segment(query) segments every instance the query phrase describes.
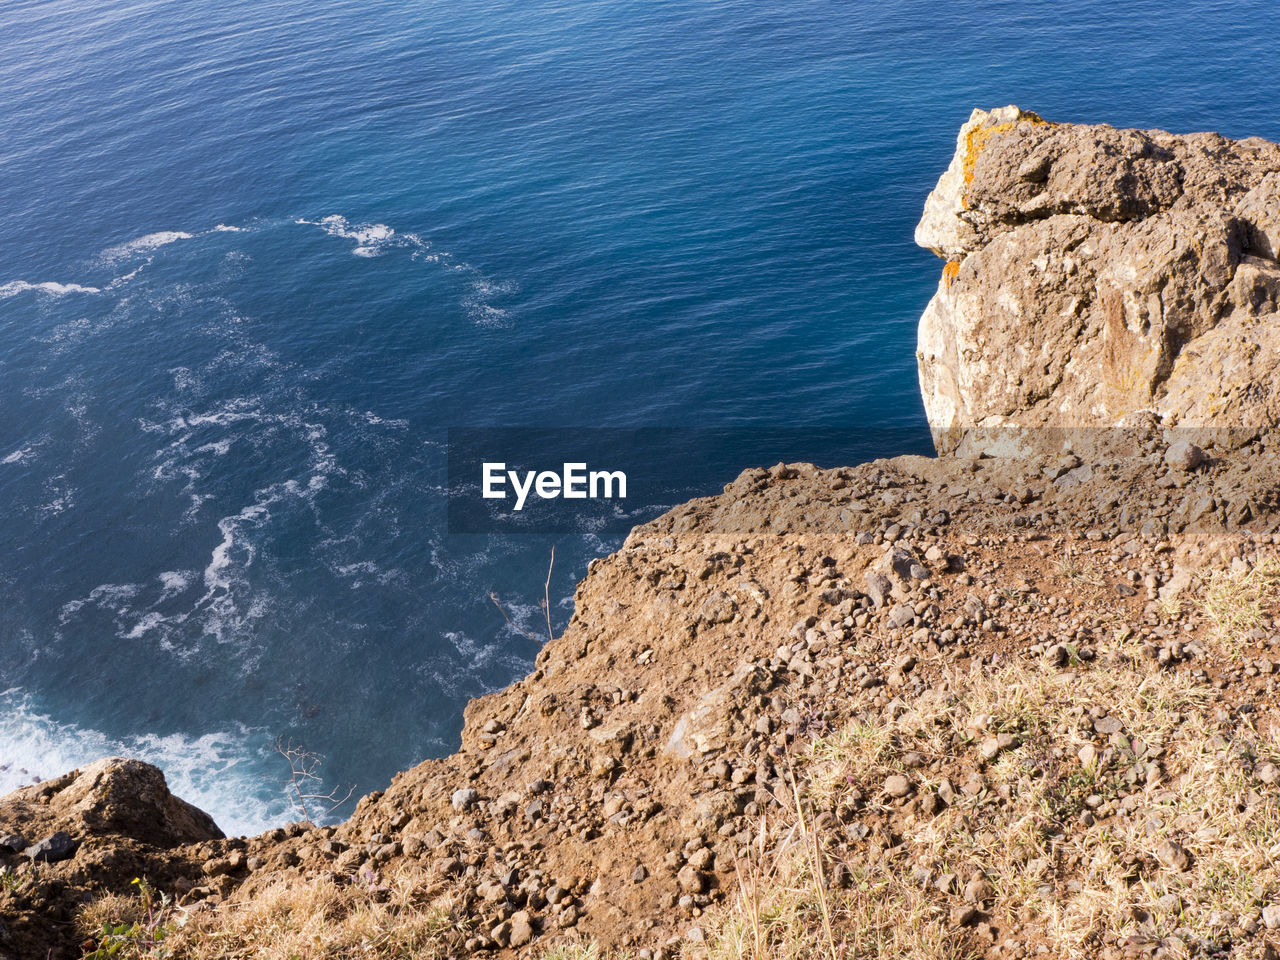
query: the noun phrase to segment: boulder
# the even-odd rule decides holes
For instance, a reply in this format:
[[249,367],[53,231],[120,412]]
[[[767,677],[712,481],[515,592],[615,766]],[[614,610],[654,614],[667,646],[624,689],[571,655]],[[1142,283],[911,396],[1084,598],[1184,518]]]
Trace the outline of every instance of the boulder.
[[149,764],[132,759],[104,758],[51,781],[21,788],[0,800],[0,822],[12,813],[21,818],[35,816],[53,837],[62,832],[76,837],[93,836],[122,837],[165,848],[224,837],[211,816],[171,794],[161,770]]
[[1132,449],[1134,432],[1164,431],[1166,438],[1229,448],[1251,440],[1280,421],[1280,313],[1280,145],[1254,138],[1236,142],[1209,132],[1185,135],[1050,122],[1011,105],[991,112],[976,109],[961,129],[952,161],[926,202],[915,240],[947,261],[938,288],[919,322],[917,364],[926,411],[939,453],[1002,456],[1061,449]]

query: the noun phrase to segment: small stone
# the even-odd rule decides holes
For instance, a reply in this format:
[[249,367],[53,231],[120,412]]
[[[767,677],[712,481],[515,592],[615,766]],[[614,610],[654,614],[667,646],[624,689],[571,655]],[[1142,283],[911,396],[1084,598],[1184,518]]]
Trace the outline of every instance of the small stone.
[[[1270,762],[1267,762],[1260,765],[1256,770],[1256,776],[1265,784],[1271,785],[1280,780],[1280,769]],[[0,840],[0,846],[4,842]]]
[[450,876],[459,874],[463,872],[464,866],[461,860],[455,857],[448,857],[437,860],[433,866],[433,871],[441,875]]
[[1280,929],[1280,904],[1271,904],[1263,908],[1262,913],[1262,920],[1267,929],[1273,930]]
[[912,790],[912,785],[909,779],[902,775],[892,775],[885,780],[884,787],[884,792],[891,797],[898,798],[902,798],[911,794]]
[[890,598],[893,585],[889,579],[881,574],[873,572],[868,572],[865,577],[865,592],[876,608],[884,607]]
[[59,831],[26,848],[24,854],[36,862],[57,862],[69,859],[74,856],[79,843],[67,833]]
[[1123,724],[1118,718],[1112,717],[1106,717],[1094,721],[1094,728],[1096,732],[1108,736],[1123,732]]
[[911,604],[901,603],[894,606],[890,612],[888,617],[888,621],[891,626],[895,628],[901,628],[910,624],[915,617],[915,612]]
[[467,787],[457,790],[452,795],[451,800],[453,808],[457,811],[461,812],[469,809],[476,804],[480,795],[476,789]]
[[1167,867],[1181,871],[1186,871],[1191,866],[1191,859],[1189,854],[1181,844],[1171,840],[1166,840],[1158,848],[1156,854],[1159,861]]
[[23,851],[30,845],[28,841],[20,835],[14,834],[8,834],[10,835],[0,836],[0,853],[18,853]]
[[511,941],[511,934],[512,926],[511,922],[504,920],[496,926],[490,932],[490,936],[493,941],[501,947],[505,947],[509,945]]
[[707,879],[705,875],[690,864],[686,864],[677,874],[677,882],[679,887],[683,892],[691,894],[700,894],[706,889]]
[[714,861],[714,853],[709,847],[702,847],[689,856],[688,863],[697,870],[701,871],[710,870]]
[[980,912],[977,907],[970,905],[954,907],[951,912],[951,922],[953,926],[967,927],[976,923],[980,916]]
[[1045,651],[1044,658],[1046,662],[1053,666],[1059,667],[1066,666],[1070,660],[1070,651],[1064,644],[1054,644]]
[[1188,441],[1179,441],[1169,446],[1165,453],[1165,463],[1172,469],[1187,472],[1193,471],[1205,461],[1205,453],[1200,447]]
[[1097,751],[1093,744],[1087,744],[1080,749],[1077,755],[1082,765],[1086,767],[1091,767],[1094,763],[1097,757]]
[[980,905],[992,897],[993,893],[992,888],[985,878],[978,876],[968,882],[964,888],[963,895],[966,902]]
[[523,910],[515,913],[510,920],[509,945],[514,948],[523,946],[529,943],[533,938],[534,933],[528,912]]

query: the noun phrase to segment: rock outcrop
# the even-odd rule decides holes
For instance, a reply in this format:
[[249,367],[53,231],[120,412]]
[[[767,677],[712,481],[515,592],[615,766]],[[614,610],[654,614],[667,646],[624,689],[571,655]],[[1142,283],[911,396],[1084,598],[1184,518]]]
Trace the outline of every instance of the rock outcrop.
[[190,859],[191,844],[221,840],[224,835],[209,815],[170,793],[162,772],[152,765],[133,759],[105,758],[48,781],[20,788],[0,799],[0,960],[34,957],[58,959],[81,956],[75,918],[86,902],[109,892],[130,891],[135,878],[148,878],[164,890],[177,892],[191,888],[185,877],[199,874],[199,863]]
[[6,796],[2,810],[4,830],[25,831],[32,839],[59,831],[73,838],[91,835],[126,838],[163,849],[223,837],[221,831],[209,815],[170,793],[162,771],[140,760],[107,757],[53,780],[25,787]]
[[1183,135],[1091,125],[1055,124],[1011,105],[991,112],[976,110],[960,130],[954,157],[929,198],[915,240],[947,261],[938,288],[920,321],[917,358],[926,411],[939,453],[1005,454],[1062,447],[1065,428],[1072,443],[1128,444],[1129,438],[1112,430],[1179,429],[1202,445],[1237,446],[1280,421],[1280,401],[1274,374],[1280,358],[1280,145],[1254,138],[1234,142],[1211,132]]

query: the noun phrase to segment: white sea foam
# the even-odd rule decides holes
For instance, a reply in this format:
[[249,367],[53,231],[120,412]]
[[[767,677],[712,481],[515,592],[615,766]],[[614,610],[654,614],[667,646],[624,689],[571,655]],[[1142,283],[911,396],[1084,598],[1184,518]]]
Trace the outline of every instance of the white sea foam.
[[424,247],[424,242],[414,234],[398,234],[395,229],[385,224],[377,223],[353,224],[342,215],[329,215],[317,221],[298,219],[296,223],[321,227],[328,235],[353,241],[355,245],[352,250],[353,255],[367,258],[378,256],[391,247]]
[[165,571],[158,576],[163,590],[163,597],[170,597],[182,592],[190,587],[194,579],[194,571]]
[[0,460],[0,465],[4,465],[21,463],[31,458],[36,449],[36,445],[32,444],[23,447],[10,453]]
[[56,297],[60,297],[75,293],[90,294],[101,294],[101,288],[73,283],[43,282],[34,283],[20,280],[0,284],[0,299],[5,299],[16,296],[24,292],[33,291]]
[[247,228],[240,227],[218,223],[213,229],[212,232],[231,232],[240,233],[247,232]]
[[99,607],[120,613],[128,608],[128,601],[138,593],[140,588],[133,584],[103,584],[94,588],[87,597],[67,602],[62,607],[59,614],[59,623],[65,625],[74,616],[87,606]]
[[159,231],[104,249],[100,255],[100,259],[106,262],[115,262],[149,252],[177,241],[190,239],[195,235],[182,231]]
[[62,722],[42,711],[23,690],[0,691],[0,793],[56,776],[106,756],[129,756],[157,765],[165,772],[168,785],[175,794],[209,813],[228,835],[258,833],[291,818],[290,806],[281,784],[272,778],[279,772],[270,752],[270,739],[264,731],[241,727],[192,737],[179,734],[111,737],[100,731]]
[[124,639],[140,639],[148,633],[164,624],[166,619],[163,615],[153,611],[143,615],[132,628],[124,634]]
[[344,216],[335,214],[312,220],[301,218],[294,220],[297,224],[321,227],[328,235],[353,241],[352,255],[364,258],[378,257],[395,248],[408,249],[414,261],[438,264],[471,277],[471,293],[462,303],[470,319],[479,326],[503,326],[512,320],[509,311],[492,303],[494,298],[515,292],[515,285],[493,281],[471,264],[457,260],[450,253],[433,251],[430,242],[414,232],[400,232],[383,223],[353,223]]
[[145,267],[149,265],[150,260],[148,260],[133,269],[120,277],[113,279],[107,286],[107,291],[113,291],[133,280]]
[[44,496],[48,499],[37,508],[43,517],[57,516],[72,508],[76,502],[76,489],[67,483],[65,475],[59,475],[46,479],[44,486]]

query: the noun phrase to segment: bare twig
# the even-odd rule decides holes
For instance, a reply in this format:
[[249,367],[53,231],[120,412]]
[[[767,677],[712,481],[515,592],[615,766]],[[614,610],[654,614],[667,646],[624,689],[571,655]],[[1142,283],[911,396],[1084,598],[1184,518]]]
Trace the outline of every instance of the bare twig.
[[290,769],[289,784],[294,792],[294,801],[301,812],[304,821],[315,823],[307,801],[326,807],[319,815],[325,816],[350,799],[356,790],[353,784],[344,795],[339,796],[341,788],[337,786],[327,793],[318,792],[318,785],[323,783],[318,771],[323,762],[323,757],[317,753],[295,746],[291,740],[276,739],[275,749],[288,762]]
[[[555,639],[553,629],[550,608],[549,591],[555,557],[555,549],[553,545],[551,552],[549,565],[544,587],[544,598],[540,605],[544,613],[546,621],[547,643]],[[535,643],[542,643],[541,639],[528,630],[514,622],[505,610],[496,594],[491,592],[488,597],[498,609],[506,622],[511,628]]]
[[546,619],[548,642],[554,639],[551,618],[549,595],[549,588],[555,557],[555,547],[552,545],[548,570],[546,580],[544,586],[544,598],[543,607]]
[[489,596],[491,600],[498,609],[509,626],[527,638],[536,643],[541,643],[540,639],[527,630],[515,623],[506,612],[495,593],[491,592]]

